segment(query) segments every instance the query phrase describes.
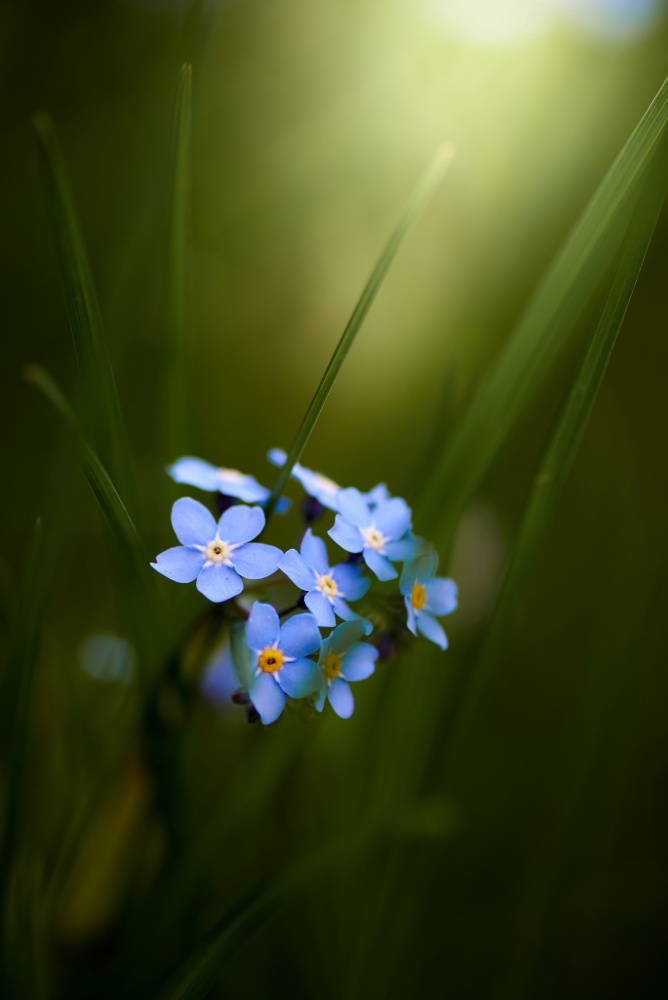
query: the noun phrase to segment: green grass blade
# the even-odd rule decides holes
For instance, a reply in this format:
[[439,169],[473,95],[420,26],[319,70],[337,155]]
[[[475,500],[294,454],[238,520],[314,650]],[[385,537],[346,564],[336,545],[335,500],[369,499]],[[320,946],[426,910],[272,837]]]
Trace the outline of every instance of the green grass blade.
[[440,517],[445,543],[449,542],[460,514],[475,493],[493,463],[515,422],[537,392],[610,264],[631,212],[645,168],[659,141],[668,120],[668,83],[667,79],[615,161],[541,283],[498,362],[477,392],[443,452],[420,509],[421,523],[434,525]]
[[560,490],[575,457],[648,249],[668,186],[668,141],[664,140],[656,154],[646,177],[643,191],[625,236],[605,299],[585,356],[576,375],[537,473],[517,535],[506,575],[490,626],[469,684],[463,707],[458,716],[451,744],[450,759],[456,761],[476,711],[502,660],[506,639],[516,620],[521,593],[559,495]]
[[192,70],[190,64],[184,64],[180,74],[174,112],[172,221],[171,226],[169,264],[169,292],[167,326],[168,331],[166,357],[167,398],[166,403],[167,450],[171,461],[184,452],[187,440],[187,356],[186,351],[188,332],[188,250],[191,160],[192,96]]
[[77,220],[65,166],[50,119],[44,112],[33,117],[38,139],[46,205],[54,236],[64,289],[67,310],[77,358],[84,384],[96,447],[126,497],[135,499],[129,446],[103,327],[99,305],[84,241]]
[[[145,612],[151,615],[154,622],[160,619],[161,613],[157,589],[149,563],[134,524],[111,478],[96,453],[85,438],[71,407],[51,377],[37,365],[28,365],[24,371],[25,379],[37,389],[45,401],[61,432],[72,448],[83,472],[99,504],[119,550],[123,564],[128,570],[133,584],[138,586],[139,592],[146,603]],[[147,632],[151,622],[147,622]]]
[[456,153],[453,146],[446,144],[440,147],[434,159],[416,186],[400,219],[381,255],[358,301],[337,345],[289,450],[286,461],[277,476],[265,512],[268,520],[284,490],[293,467],[299,460],[347,355],[404,237],[418,217],[441,180]]

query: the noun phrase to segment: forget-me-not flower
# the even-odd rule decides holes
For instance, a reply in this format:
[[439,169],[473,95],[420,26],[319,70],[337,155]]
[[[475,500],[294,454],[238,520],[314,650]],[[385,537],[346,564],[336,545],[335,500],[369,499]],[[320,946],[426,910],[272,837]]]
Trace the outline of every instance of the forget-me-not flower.
[[434,577],[438,559],[433,552],[419,556],[406,563],[403,568],[400,581],[400,591],[404,596],[407,612],[407,626],[412,633],[417,636],[418,630],[427,638],[443,649],[447,648],[447,638],[441,625],[433,616],[447,615],[457,608],[457,586],[451,579]]
[[[299,481],[308,495],[315,497],[322,505],[337,512],[336,499],[340,486],[329,478],[296,463],[292,469],[291,476]],[[281,449],[275,448],[269,451],[268,458],[275,466],[283,467],[287,458],[287,453]]]
[[232,696],[239,686],[232,660],[229,640],[227,637],[222,645],[212,655],[205,666],[200,683],[200,690],[205,699],[214,703],[231,702]]
[[276,546],[251,542],[263,529],[265,522],[264,513],[260,507],[234,506],[224,512],[217,523],[205,506],[190,498],[181,498],[173,504],[171,519],[173,528],[181,545],[167,550],[159,555],[152,567],[171,580],[182,583],[196,582],[197,589],[212,602],[223,602],[243,591],[242,577],[249,579],[262,579],[274,573],[283,554]]
[[[217,467],[203,460],[189,456],[181,458],[168,468],[168,473],[176,482],[191,485],[207,491],[216,491],[231,497],[237,498],[247,503],[257,503],[264,507],[270,495],[270,490],[259,484],[254,477],[231,468]],[[289,501],[282,498],[277,505],[277,512],[282,513],[289,507]]]
[[297,614],[290,618],[281,626],[278,614],[273,606],[262,602],[254,602],[245,629],[246,643],[251,652],[249,696],[262,721],[266,725],[278,718],[284,708],[286,694],[294,698],[300,698],[316,690],[318,686],[318,670],[316,664],[306,657],[320,648],[321,636],[314,616],[308,613]]
[[336,623],[335,614],[346,621],[359,617],[347,606],[346,600],[357,600],[365,594],[371,582],[363,577],[359,567],[346,562],[330,568],[325,544],[322,539],[314,535],[309,527],[304,536],[299,553],[296,549],[289,549],[279,562],[279,569],[286,574],[295,585],[305,592],[304,602],[320,627],[333,627]]
[[411,511],[403,499],[397,497],[377,503],[375,507],[370,507],[361,493],[352,487],[338,492],[337,501],[339,512],[336,517],[334,526],[328,533],[338,545],[352,553],[362,552],[365,562],[380,580],[390,580],[398,575],[391,562],[411,558],[415,553],[417,542],[412,536],[407,537],[411,526]]
[[378,651],[372,644],[359,641],[364,634],[363,621],[357,620],[340,624],[322,644],[318,664],[320,671],[320,686],[315,701],[315,708],[321,712],[327,698],[335,712],[340,718],[349,718],[353,711],[355,703],[348,683],[365,679],[374,672]]

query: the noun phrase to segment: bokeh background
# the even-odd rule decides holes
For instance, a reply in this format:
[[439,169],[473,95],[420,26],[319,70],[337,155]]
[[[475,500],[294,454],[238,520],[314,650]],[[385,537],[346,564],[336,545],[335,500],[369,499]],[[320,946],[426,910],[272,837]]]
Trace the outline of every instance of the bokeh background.
[[[435,657],[425,641],[385,664],[359,692],[352,720],[288,718],[280,727],[247,726],[242,712],[196,699],[187,708],[166,696],[161,710],[179,732],[178,784],[186,847],[165,882],[166,832],[146,755],[131,668],[104,667],[95,635],[127,636],[104,525],[83,479],[21,371],[27,362],[43,363],[75,403],[81,393],[54,248],[42,198],[31,114],[48,109],[60,139],[94,273],[133,452],[148,557],[172,544],[169,505],[185,491],[170,483],[165,384],[172,109],[180,66],[193,63],[193,132],[187,452],[273,480],[267,449],[288,446],[359,293],[418,174],[441,141],[452,141],[459,151],[443,185],[402,247],[306,449],[303,463],[365,491],[381,480],[418,510],[431,466],[543,272],[667,74],[668,6],[658,0],[236,0],[195,4],[150,0],[5,0],[0,10],[2,109],[0,280],[2,300],[2,578],[6,621],[36,515],[60,538],[38,661],[11,977],[22,997],[158,996],[163,979],[238,898],[265,875],[292,869],[319,848],[332,858],[298,884],[288,902],[233,950],[212,995],[266,997],[659,997],[665,995],[668,752],[664,644],[667,482],[666,291],[668,224],[662,217],[582,446],[541,553],[501,680],[478,719],[476,742],[455,781],[445,768],[446,737],[502,574],[505,556],[583,340],[568,350],[507,444],[480,496],[463,517],[447,570],[460,584],[460,608],[447,623],[451,649]],[[164,595],[180,621],[204,608],[165,582]],[[294,514],[275,523],[277,545],[291,546],[298,526]]]

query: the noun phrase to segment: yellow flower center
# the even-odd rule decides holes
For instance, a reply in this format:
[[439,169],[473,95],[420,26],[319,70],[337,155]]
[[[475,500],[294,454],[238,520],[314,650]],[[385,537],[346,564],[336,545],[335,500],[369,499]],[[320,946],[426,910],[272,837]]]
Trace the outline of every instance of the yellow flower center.
[[260,655],[258,659],[258,665],[261,670],[267,673],[272,673],[277,671],[282,667],[283,659],[282,654],[279,650],[272,648],[266,648]]
[[231,553],[231,548],[227,543],[216,538],[206,546],[204,553],[208,561],[215,563],[224,563],[228,560]]
[[412,605],[415,610],[418,610],[422,608],[426,599],[426,594],[424,586],[416,582],[413,586],[410,599]]
[[334,653],[330,653],[325,660],[324,669],[325,676],[331,679],[335,678],[339,675],[341,668],[341,660],[339,656]]
[[365,528],[360,528],[365,546],[380,552],[383,548],[386,540],[380,531],[372,526]]
[[324,574],[318,575],[317,582],[317,587],[327,598],[332,598],[338,595],[338,588],[336,583],[329,575]]

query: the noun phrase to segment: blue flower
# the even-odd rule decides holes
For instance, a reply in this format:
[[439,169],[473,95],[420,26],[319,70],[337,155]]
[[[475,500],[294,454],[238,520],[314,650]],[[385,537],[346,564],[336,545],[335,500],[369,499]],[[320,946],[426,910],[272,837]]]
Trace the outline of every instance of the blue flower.
[[324,540],[312,534],[310,527],[305,533],[301,546],[301,554],[295,549],[288,550],[279,563],[279,568],[302,590],[306,592],[304,601],[320,627],[333,627],[336,623],[335,615],[345,620],[351,620],[358,617],[348,606],[345,600],[357,600],[365,594],[371,582],[364,578],[359,567],[346,563],[340,564],[330,569]]
[[321,712],[327,698],[335,712],[340,718],[349,718],[353,712],[354,702],[349,683],[366,679],[374,672],[378,651],[372,644],[359,641],[364,633],[363,621],[356,620],[340,624],[322,644],[318,664],[320,671],[320,686],[315,701],[315,708]]
[[345,550],[355,553],[362,552],[365,562],[380,580],[390,580],[398,575],[390,561],[410,559],[414,555],[417,543],[415,538],[409,535],[411,524],[411,511],[403,499],[395,498],[380,501],[373,507],[369,506],[362,494],[354,488],[339,491],[337,502],[340,513],[336,517],[334,527],[327,533]]
[[[292,470],[291,475],[300,482],[307,494],[314,497],[324,506],[337,512],[336,498],[340,489],[339,485],[327,477],[296,463]],[[275,465],[280,467],[285,464],[287,454],[282,449],[274,448],[268,454],[269,460]]]
[[169,579],[182,583],[196,582],[197,589],[210,600],[218,603],[232,598],[243,590],[242,576],[248,579],[262,579],[274,573],[283,554],[277,547],[260,543],[249,544],[263,529],[265,522],[264,513],[260,507],[234,506],[223,513],[217,524],[209,511],[200,503],[190,498],[181,498],[173,504],[171,519],[173,528],[181,545],[167,550],[159,555],[152,567]]
[[432,615],[447,615],[457,608],[457,586],[451,579],[433,577],[437,564],[437,557],[433,551],[419,556],[404,564],[400,582],[400,591],[404,596],[407,612],[407,624],[410,631],[415,635],[420,631],[423,635],[443,649],[447,648],[447,638],[442,627]]
[[273,606],[265,603],[255,602],[252,606],[245,630],[246,643],[251,652],[249,696],[262,721],[266,725],[276,720],[284,708],[286,694],[293,698],[300,698],[316,690],[318,686],[318,676],[316,663],[306,657],[320,647],[321,637],[315,618],[309,613],[298,614],[290,618],[281,626],[278,614]]
[[[216,467],[205,461],[194,457],[182,457],[167,469],[168,473],[176,482],[191,485],[207,491],[216,491],[241,500],[247,503],[257,503],[264,506],[270,495],[270,490],[260,485],[253,476],[244,474],[237,470],[223,467]],[[281,499],[277,505],[277,512],[282,513],[289,507],[289,501]]]
[[227,637],[222,645],[214,653],[208,661],[203,672],[200,684],[200,690],[205,699],[213,703],[230,702],[233,694],[239,687],[232,660],[229,641]]

